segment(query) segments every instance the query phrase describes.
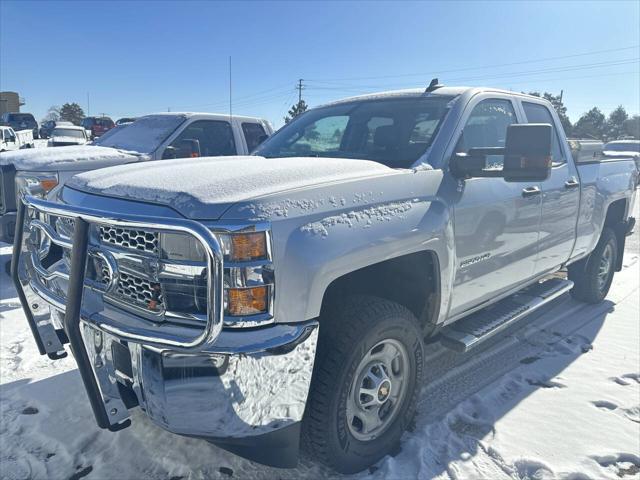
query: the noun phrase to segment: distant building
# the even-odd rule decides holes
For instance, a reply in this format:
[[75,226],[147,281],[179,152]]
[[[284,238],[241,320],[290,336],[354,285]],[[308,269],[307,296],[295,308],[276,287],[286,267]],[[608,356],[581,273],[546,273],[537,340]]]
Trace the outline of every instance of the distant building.
[[24,99],[15,92],[0,92],[0,115],[7,112],[20,112],[20,106],[25,105]]

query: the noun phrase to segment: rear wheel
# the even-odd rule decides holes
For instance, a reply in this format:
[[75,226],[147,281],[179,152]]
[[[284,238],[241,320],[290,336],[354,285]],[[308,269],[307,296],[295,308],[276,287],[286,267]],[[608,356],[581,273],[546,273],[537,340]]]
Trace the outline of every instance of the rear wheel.
[[423,345],[417,320],[407,309],[396,303],[375,297],[357,296],[349,299],[321,321],[318,354],[303,426],[303,445],[315,458],[342,473],[353,473],[364,469],[388,454],[397,444],[415,412],[417,388],[422,378]]
[[605,298],[610,288],[615,270],[615,266],[619,255],[617,238],[613,230],[609,227],[605,227],[602,233],[599,241],[596,247],[589,257],[569,266],[568,271],[568,278],[574,282],[574,287],[571,291],[572,296],[577,299],[589,303],[599,303]]

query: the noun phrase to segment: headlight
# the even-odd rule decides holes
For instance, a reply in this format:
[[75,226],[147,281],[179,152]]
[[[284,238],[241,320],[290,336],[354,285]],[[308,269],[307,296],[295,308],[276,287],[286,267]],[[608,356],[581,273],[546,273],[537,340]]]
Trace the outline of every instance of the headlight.
[[[220,243],[225,263],[224,280],[224,315],[231,317],[240,317],[270,313],[274,287],[273,271],[270,267],[270,251],[267,231],[214,232]],[[187,234],[162,232],[159,236],[159,249],[161,259],[165,261],[165,265],[174,264],[178,270],[172,275],[165,274],[160,281],[162,287],[163,297],[167,310],[194,313],[206,313],[207,297],[207,285],[204,271],[196,275],[187,273],[190,269],[206,263],[206,251],[197,239]],[[268,261],[257,264],[250,263],[261,260]],[[181,268],[185,273],[178,273]]]
[[54,172],[19,172],[16,176],[16,195],[19,197],[22,192],[41,198],[45,198],[48,193],[58,185],[58,175]]

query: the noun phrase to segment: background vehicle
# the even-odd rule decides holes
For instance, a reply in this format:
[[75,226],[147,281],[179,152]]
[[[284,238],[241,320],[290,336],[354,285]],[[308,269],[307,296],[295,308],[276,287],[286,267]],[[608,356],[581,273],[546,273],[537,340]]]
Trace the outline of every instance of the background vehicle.
[[32,148],[34,144],[32,132],[31,130],[23,130],[16,132],[10,127],[0,126],[0,152],[16,150],[23,148]]
[[118,119],[115,123],[115,125],[119,125],[132,123],[138,119],[137,117],[125,117]]
[[607,143],[604,147],[604,155],[608,157],[630,157],[634,158],[638,169],[640,169],[640,140],[617,140]]
[[153,160],[204,156],[246,155],[273,131],[267,120],[251,117],[235,116],[230,120],[228,115],[196,113],[164,113],[143,117],[131,124],[119,125],[88,145],[63,147],[52,149],[37,149],[27,152],[6,153],[0,159],[0,167],[4,180],[0,185],[0,197],[4,205],[0,222],[0,241],[12,242],[16,215],[14,181],[18,189],[34,184],[40,195],[53,198],[67,179],[80,172],[121,164]]
[[87,130],[80,126],[68,125],[56,126],[51,132],[50,138],[48,142],[48,147],[56,147],[76,145],[84,145],[90,141],[90,135]]
[[106,117],[87,117],[82,120],[81,125],[83,127],[91,132],[91,139],[96,138],[100,136],[115,126],[114,122],[111,118],[104,116]]
[[39,137],[45,139],[49,138],[51,131],[57,126],[70,126],[74,123],[67,121],[53,120],[49,120],[41,123],[39,131]]
[[12,127],[15,131],[19,131],[27,129],[32,129],[34,139],[39,139],[38,125],[32,114],[28,113],[4,113],[0,118],[0,123],[3,125]]
[[[494,89],[442,87],[433,82],[429,88],[353,98],[308,111],[283,127],[249,157],[205,158],[122,166],[76,175],[62,191],[59,204],[30,197],[20,212],[24,239],[16,238],[13,274],[24,310],[43,353],[58,357],[68,336],[99,425],[114,430],[130,423],[127,408],[138,403],[153,421],[172,432],[209,439],[253,460],[280,466],[294,465],[300,439],[315,458],[342,472],[356,472],[379,460],[396,445],[412,419],[426,360],[423,338],[464,352],[566,292],[593,304],[606,296],[614,273],[621,268],[625,240],[635,221],[629,215],[639,174],[630,158],[576,164],[552,104],[537,97]],[[466,228],[470,216],[493,225],[489,234],[479,235]],[[40,306],[51,307],[51,324]],[[567,266],[567,279],[553,275]],[[34,219],[50,217],[49,227]]]

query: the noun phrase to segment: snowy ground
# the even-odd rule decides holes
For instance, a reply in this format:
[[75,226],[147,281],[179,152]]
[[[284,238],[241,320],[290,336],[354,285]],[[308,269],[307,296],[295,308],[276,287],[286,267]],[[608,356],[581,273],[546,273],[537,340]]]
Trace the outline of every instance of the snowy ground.
[[[412,431],[405,434],[400,451],[355,478],[522,479],[640,479],[640,329],[638,235],[627,246],[624,270],[616,275],[610,295],[604,303],[595,306],[580,304],[566,295],[537,316],[527,319],[480,349],[463,357],[436,347],[430,351],[427,366],[428,376],[419,400],[419,413]],[[3,272],[0,281],[0,478],[174,479],[229,478],[322,478],[331,474],[305,457],[296,470],[278,470],[251,463],[202,441],[174,436],[153,425],[139,412],[133,414],[133,426],[117,434],[100,430],[96,426],[72,358],[53,362],[39,355],[8,278]],[[10,247],[0,246],[1,265],[10,259]]]

